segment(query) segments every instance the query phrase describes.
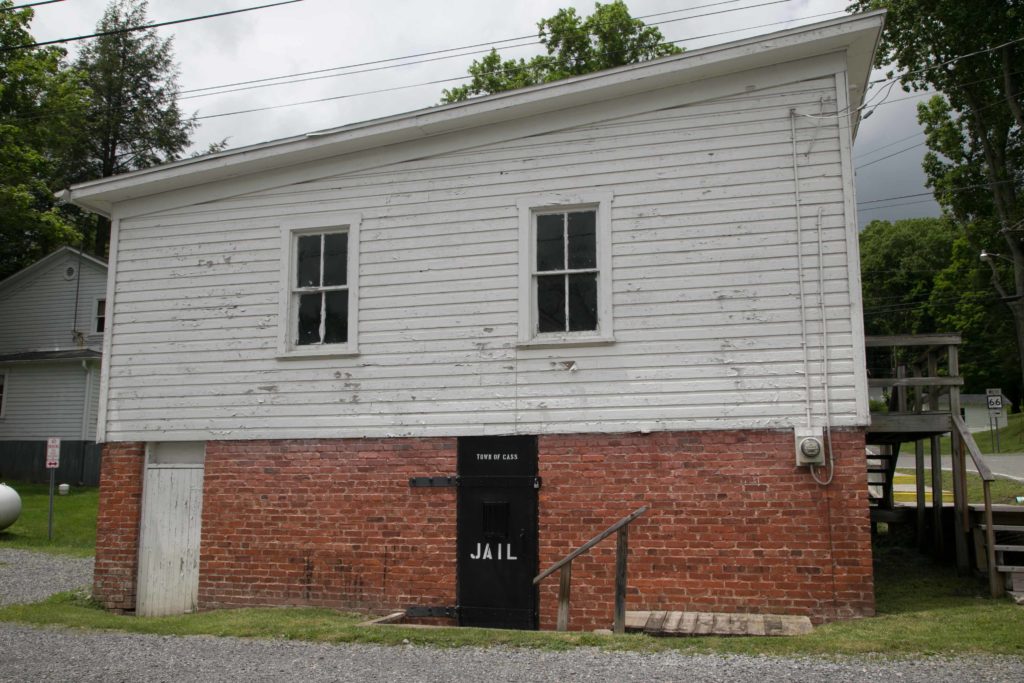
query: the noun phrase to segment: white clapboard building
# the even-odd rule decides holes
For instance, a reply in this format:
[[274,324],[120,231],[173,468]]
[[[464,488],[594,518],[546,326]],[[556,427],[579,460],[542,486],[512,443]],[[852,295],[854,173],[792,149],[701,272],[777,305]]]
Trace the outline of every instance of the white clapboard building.
[[[863,444],[868,418],[852,150],[883,14],[871,12],[552,83],[209,155],[75,186],[67,200],[113,220],[98,438],[106,443],[103,500],[140,492],[135,504],[101,517],[95,594],[111,608],[149,612],[233,604],[319,604],[376,608],[444,606],[463,624],[549,625],[555,607],[548,581],[538,593],[527,580],[633,508],[648,505],[631,538],[630,601],[639,608],[792,613],[823,620],[871,613],[873,609]],[[600,548],[594,564],[574,570],[573,626],[597,626],[608,603]],[[185,469],[184,507],[148,488]],[[158,604],[172,580],[191,596],[172,609]],[[508,480],[493,490],[533,491],[511,502],[488,498],[486,483]],[[823,466],[798,465],[798,440],[813,440],[802,463],[826,450]],[[514,561],[523,565],[502,590],[487,571],[505,571]],[[490,585],[498,604],[475,592],[473,576]],[[431,566],[431,584],[410,568]]]
[[98,484],[99,454],[95,441],[100,385],[101,349],[106,316],[105,311],[107,265],[102,261],[70,247],[63,247],[0,282],[0,399],[0,479],[46,481],[44,465],[47,439],[61,439],[61,465],[56,475],[64,482]]

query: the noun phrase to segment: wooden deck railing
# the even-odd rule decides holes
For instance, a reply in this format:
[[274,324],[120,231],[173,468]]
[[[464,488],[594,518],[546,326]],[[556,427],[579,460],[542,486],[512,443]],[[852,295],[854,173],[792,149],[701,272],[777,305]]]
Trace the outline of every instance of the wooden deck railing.
[[536,576],[533,580],[533,585],[537,585],[544,579],[560,569],[559,603],[556,630],[565,632],[568,628],[568,621],[571,585],[571,569],[572,561],[589,550],[612,534],[618,532],[616,548],[615,605],[613,631],[620,634],[625,632],[625,605],[628,541],[628,525],[646,512],[648,507],[642,506],[588,541]]
[[[956,438],[952,439],[954,445],[958,439],[973,460],[976,469],[982,481],[983,488],[987,567],[991,595],[995,598],[1000,597],[1004,592],[995,557],[995,536],[993,520],[991,489],[990,484],[995,478],[983,457],[980,450],[963,419],[958,415],[952,415]],[[964,528],[969,528],[969,518],[963,521]],[[954,449],[952,457],[958,457]]]

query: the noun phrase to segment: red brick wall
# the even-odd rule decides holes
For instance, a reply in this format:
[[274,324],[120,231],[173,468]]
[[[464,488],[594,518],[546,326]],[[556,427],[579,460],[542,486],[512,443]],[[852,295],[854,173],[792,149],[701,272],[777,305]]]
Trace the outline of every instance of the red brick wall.
[[[545,567],[639,505],[648,504],[652,510],[630,528],[629,609],[684,609],[805,614],[817,621],[872,614],[873,599],[863,435],[858,430],[834,433],[838,464],[834,484],[824,489],[813,482],[806,470],[793,467],[793,432],[765,431],[543,436],[540,440],[540,566]],[[454,474],[456,439],[382,439],[207,442],[199,596],[201,607],[302,604],[373,610],[401,608],[410,605],[452,605],[455,600],[455,489],[408,487],[408,477]],[[120,607],[118,596],[134,596],[141,448],[138,444],[108,445],[108,453],[139,452],[135,460],[105,455],[97,577],[98,596],[110,607]],[[589,629],[611,625],[615,538],[611,538],[574,563],[571,629]],[[547,580],[541,591],[542,628],[554,626],[558,575]],[[116,480],[129,495],[112,494],[111,484]],[[106,558],[101,582],[100,556]]]
[[[858,431],[833,432],[838,470],[830,487],[816,485],[805,468],[795,468],[793,432],[747,431],[598,435],[541,436],[540,546],[542,567],[549,565],[594,534],[643,504],[652,509],[630,526],[627,609],[722,611],[808,615],[816,622],[873,614],[873,589],[863,434]],[[574,562],[570,628],[610,627],[613,612],[615,538],[610,538]],[[554,626],[557,603],[557,575],[541,588],[542,627]]]
[[410,488],[409,477],[454,474],[455,466],[455,439],[380,439],[207,442],[199,594],[200,606],[305,604],[371,610],[412,605],[452,605],[455,601],[455,490],[451,488]]
[[145,447],[143,443],[105,443],[102,452],[93,595],[108,609],[119,611],[135,610],[138,547],[141,507],[142,479]]

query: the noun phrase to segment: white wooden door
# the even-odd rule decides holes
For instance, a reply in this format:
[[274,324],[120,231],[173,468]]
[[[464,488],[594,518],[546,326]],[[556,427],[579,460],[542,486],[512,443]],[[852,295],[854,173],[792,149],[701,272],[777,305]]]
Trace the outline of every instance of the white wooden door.
[[202,450],[197,462],[164,462],[151,451],[145,470],[139,552],[139,565],[136,614],[143,616],[157,616],[192,612],[197,608],[203,477]]

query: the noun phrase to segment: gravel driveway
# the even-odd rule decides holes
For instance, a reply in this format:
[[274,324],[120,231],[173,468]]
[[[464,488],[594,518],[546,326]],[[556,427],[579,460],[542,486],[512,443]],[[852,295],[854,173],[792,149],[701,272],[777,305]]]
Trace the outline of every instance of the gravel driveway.
[[93,558],[74,558],[21,550],[0,548],[0,606],[18,603],[36,602],[56,593],[91,585],[93,570]]
[[739,656],[686,656],[673,653],[649,654],[605,652],[590,648],[556,652],[501,648],[436,649],[410,646],[334,645],[205,637],[170,637],[39,629],[0,623],[0,681],[211,681],[402,681],[406,683],[425,681],[646,681],[719,681],[730,683],[777,681],[828,681],[834,683],[880,680],[932,683],[939,681],[1021,681],[1024,676],[1024,659],[1004,657],[888,661],[846,658],[834,660]]
[[[0,622],[0,681],[203,681],[404,681],[485,681],[721,681],[725,683],[826,680],[833,683],[891,680],[903,682],[1024,681],[1024,658],[1006,657],[925,658],[914,661],[887,661],[873,658],[797,659],[751,656],[689,656],[672,653],[644,654],[602,651],[588,647],[559,653],[505,648],[440,649],[414,646],[332,645],[311,643],[207,637],[176,637],[31,627]],[[91,580],[92,560],[61,557],[24,551],[0,549],[0,605],[38,600],[50,594],[87,585]]]

